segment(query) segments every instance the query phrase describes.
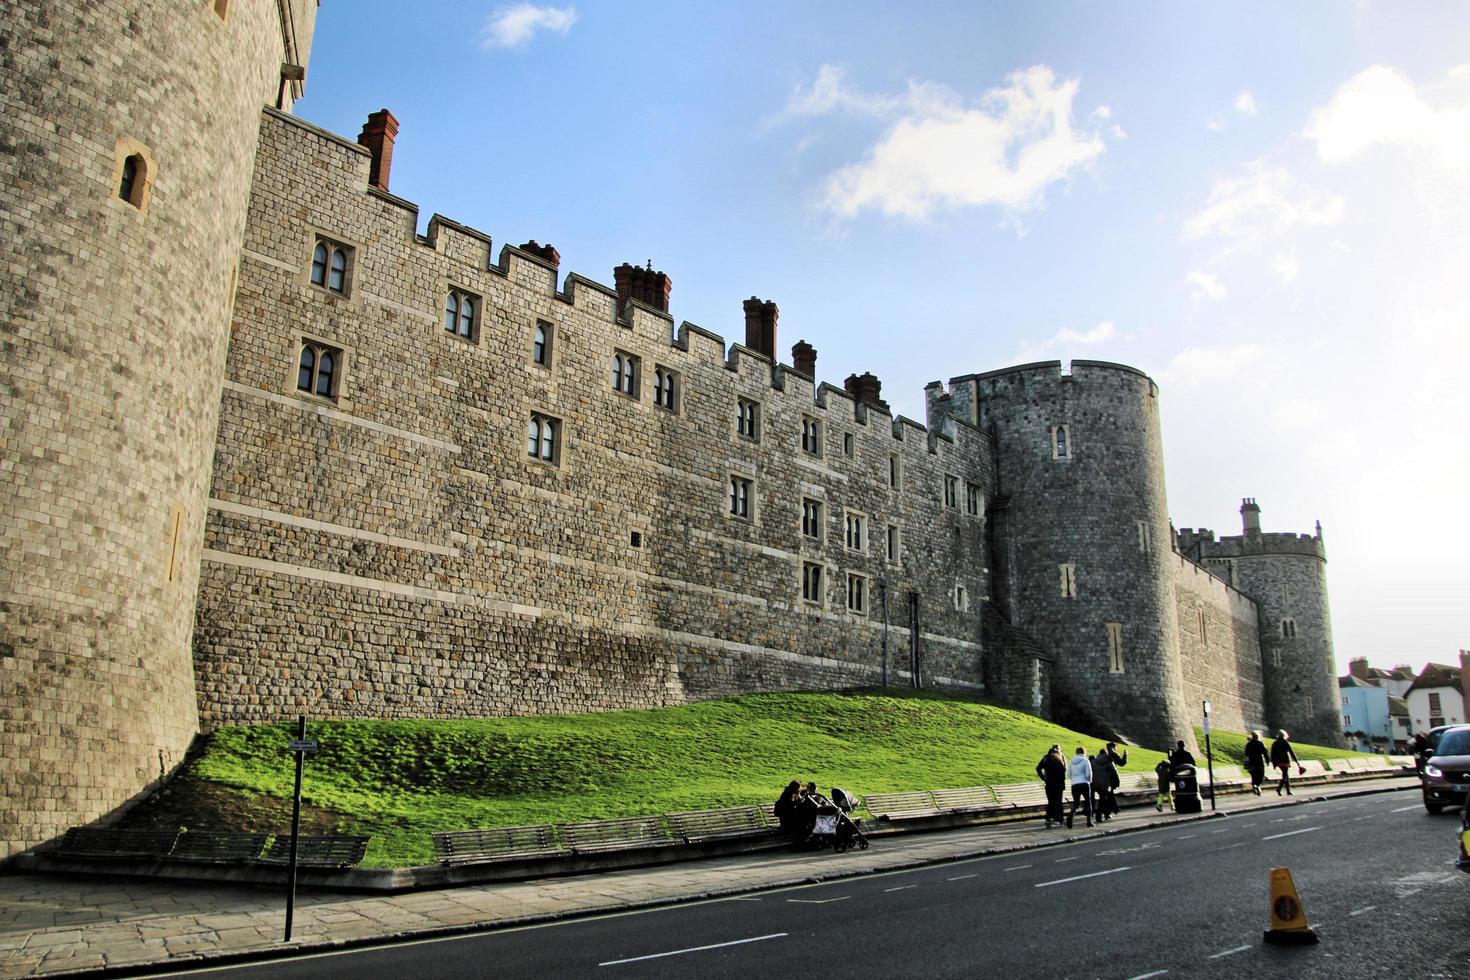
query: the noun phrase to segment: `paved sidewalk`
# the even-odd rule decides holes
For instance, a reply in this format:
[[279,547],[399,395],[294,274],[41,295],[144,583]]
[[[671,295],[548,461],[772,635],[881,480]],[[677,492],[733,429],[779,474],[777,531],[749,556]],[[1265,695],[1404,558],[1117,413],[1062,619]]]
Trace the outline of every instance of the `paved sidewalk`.
[[[296,901],[293,942],[283,944],[284,896],[276,891],[170,881],[0,875],[0,978],[46,976],[102,970],[109,973],[240,959],[493,927],[683,901],[1033,847],[1212,816],[1207,806],[1202,815],[1157,814],[1151,807],[1132,808],[1096,829],[1046,830],[1040,820],[935,832],[879,836],[868,851],[792,853],[770,852],[594,874],[389,895],[303,894]],[[1220,814],[1300,803],[1317,798],[1418,789],[1416,776],[1358,781],[1339,786],[1300,787],[1296,797],[1233,795],[1219,799]]]

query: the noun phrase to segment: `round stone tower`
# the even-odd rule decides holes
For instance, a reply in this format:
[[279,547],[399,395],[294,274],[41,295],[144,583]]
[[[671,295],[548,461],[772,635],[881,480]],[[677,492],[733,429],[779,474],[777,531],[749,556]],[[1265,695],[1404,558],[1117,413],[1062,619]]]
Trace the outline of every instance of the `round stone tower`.
[[5,336],[0,398],[0,556],[0,797],[0,854],[8,854],[109,813],[138,795],[178,762],[198,727],[190,646],[201,545],[233,292],[262,105],[288,106],[301,90],[317,0],[107,0],[9,4],[0,72],[6,102],[0,125],[6,150],[0,157],[0,318]]
[[1326,581],[1326,555],[1319,523],[1314,534],[1262,533],[1259,506],[1252,497],[1242,503],[1243,535],[1223,539],[1208,552],[1229,562],[1235,586],[1255,600],[1258,610],[1263,663],[1264,707],[1268,724],[1274,729],[1286,729],[1295,740],[1330,746],[1345,745]]
[[1156,384],[1141,371],[1121,365],[1079,360],[1064,374],[1059,362],[1032,364],[955,380],[980,427],[993,434],[999,491],[1006,503],[995,528],[997,580],[994,590],[998,610],[1052,656],[1053,710],[1057,717],[1149,747],[1171,746],[1176,738],[1194,744],[1192,722],[1184,698],[1172,580],[1167,562],[1172,560]]

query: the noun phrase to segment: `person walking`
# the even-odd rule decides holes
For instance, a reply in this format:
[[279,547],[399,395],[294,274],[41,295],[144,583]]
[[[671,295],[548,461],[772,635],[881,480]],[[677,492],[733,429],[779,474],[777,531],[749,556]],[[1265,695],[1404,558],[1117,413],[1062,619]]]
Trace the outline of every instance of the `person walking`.
[[1261,739],[1259,732],[1253,730],[1244,748],[1246,770],[1251,778],[1252,792],[1258,797],[1261,793],[1261,786],[1264,780],[1268,757],[1268,751]]
[[1155,769],[1157,780],[1157,786],[1156,811],[1162,812],[1167,805],[1171,810],[1173,806],[1171,784],[1172,766],[1168,758],[1160,760]]
[[1110,820],[1116,809],[1114,787],[1117,775],[1109,750],[1105,747],[1100,749],[1092,761],[1092,783],[1095,802],[1094,813],[1098,822]]
[[1060,825],[1063,820],[1063,799],[1067,774],[1067,765],[1062,756],[1059,744],[1054,743],[1036,767],[1037,776],[1043,780],[1047,797],[1045,829],[1051,829],[1054,825]]
[[1196,766],[1197,764],[1195,758],[1189,750],[1187,749],[1183,740],[1177,741],[1175,750],[1170,754],[1169,759],[1170,764],[1175,767],[1183,765]]
[[1111,816],[1119,813],[1120,809],[1117,799],[1117,791],[1120,787],[1121,781],[1118,769],[1127,765],[1128,755],[1126,747],[1119,754],[1117,743],[1109,741],[1106,747],[1106,752],[1113,767],[1113,771],[1110,788],[1111,792]]
[[1272,766],[1280,771],[1281,775],[1276,789],[1277,795],[1281,795],[1284,789],[1286,795],[1293,795],[1290,783],[1291,767],[1294,763],[1300,766],[1299,761],[1289,741],[1288,733],[1284,730],[1280,730],[1270,749],[1270,757]]
[[1083,747],[1078,746],[1068,765],[1068,772],[1071,785],[1071,807],[1066,820],[1067,829],[1072,829],[1079,802],[1083,805],[1088,828],[1094,827],[1093,810],[1091,796],[1092,790],[1091,786],[1093,777],[1092,766]]

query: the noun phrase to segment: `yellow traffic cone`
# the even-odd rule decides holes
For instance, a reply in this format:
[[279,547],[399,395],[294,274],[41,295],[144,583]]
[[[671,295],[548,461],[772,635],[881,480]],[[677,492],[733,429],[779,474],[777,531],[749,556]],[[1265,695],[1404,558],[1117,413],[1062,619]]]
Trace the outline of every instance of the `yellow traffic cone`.
[[1314,944],[1320,941],[1308,923],[1289,869],[1285,868],[1273,868],[1270,873],[1271,928],[1264,933],[1264,941],[1274,944]]

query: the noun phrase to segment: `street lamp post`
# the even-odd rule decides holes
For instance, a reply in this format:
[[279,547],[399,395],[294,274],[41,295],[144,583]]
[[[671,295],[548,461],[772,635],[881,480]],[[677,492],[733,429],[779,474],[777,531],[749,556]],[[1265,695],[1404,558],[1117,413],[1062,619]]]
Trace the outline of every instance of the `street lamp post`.
[[1211,806],[1212,811],[1217,811],[1215,788],[1213,778],[1213,765],[1210,736],[1211,730],[1210,716],[1211,704],[1207,699],[1203,703],[1203,728],[1205,739],[1205,748],[1209,778]]

